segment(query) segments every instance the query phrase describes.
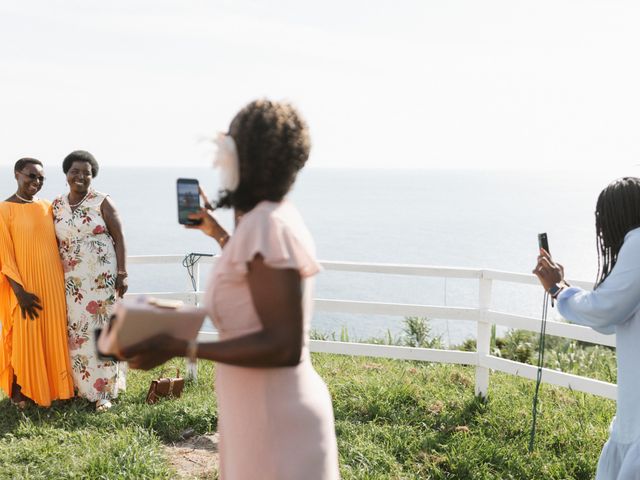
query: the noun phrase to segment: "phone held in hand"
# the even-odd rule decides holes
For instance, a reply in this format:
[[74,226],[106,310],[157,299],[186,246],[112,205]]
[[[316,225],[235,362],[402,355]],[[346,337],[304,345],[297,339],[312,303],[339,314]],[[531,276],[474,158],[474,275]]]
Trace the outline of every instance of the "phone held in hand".
[[183,178],[179,178],[177,181],[177,191],[178,219],[180,224],[185,225],[199,225],[202,220],[193,220],[189,218],[189,214],[199,212],[201,207],[200,202],[199,185],[197,179]]
[[547,233],[539,233],[538,236],[538,242],[539,248],[545,249],[544,250],[548,253],[550,253],[548,241]]

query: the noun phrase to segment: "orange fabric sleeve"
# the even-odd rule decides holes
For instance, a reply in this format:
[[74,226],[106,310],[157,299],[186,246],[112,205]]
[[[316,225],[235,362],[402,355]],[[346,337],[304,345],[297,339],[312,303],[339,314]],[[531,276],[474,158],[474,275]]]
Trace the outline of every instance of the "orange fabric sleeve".
[[9,212],[4,209],[0,209],[0,271],[1,275],[0,282],[4,281],[8,284],[6,276],[23,285],[22,279],[18,269],[15,257],[13,240],[10,233],[9,226],[9,220],[8,216]]
[[0,337],[1,341],[0,346],[0,387],[9,394],[13,373],[7,371],[10,367],[10,362],[12,351],[12,343],[11,339],[13,326],[13,311],[18,305],[15,295],[7,279],[7,277],[21,284],[23,283],[15,260],[13,239],[10,234],[7,217],[9,212],[3,208],[0,208],[0,324],[1,330]]

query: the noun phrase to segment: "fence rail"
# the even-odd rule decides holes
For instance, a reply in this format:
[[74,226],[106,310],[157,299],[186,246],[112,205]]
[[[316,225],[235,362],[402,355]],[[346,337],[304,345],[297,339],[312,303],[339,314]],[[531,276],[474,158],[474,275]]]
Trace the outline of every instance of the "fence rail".
[[[467,279],[478,280],[478,307],[464,307],[327,299],[315,299],[315,311],[371,315],[422,316],[441,319],[475,321],[477,326],[477,352],[472,352],[331,341],[312,340],[310,346],[312,351],[326,353],[469,365],[476,367],[476,395],[487,396],[489,387],[490,371],[494,370],[534,380],[538,369],[534,366],[500,358],[490,354],[491,329],[493,324],[536,332],[540,331],[541,319],[492,310],[492,289],[494,282],[502,282],[529,285],[538,283],[534,275],[494,270],[413,265],[322,261],[322,265],[326,270],[376,274]],[[616,400],[617,385],[545,368],[542,377],[543,382]],[[546,328],[547,334],[590,343],[615,347],[615,336],[600,334],[587,327],[549,320]],[[200,263],[215,263],[216,257],[203,257],[195,266],[196,291],[135,293],[126,296],[150,295],[161,298],[172,298],[196,305],[200,303],[203,293],[200,289]],[[184,257],[180,255],[134,256],[128,258],[129,264],[181,264]],[[203,339],[217,339],[217,333],[201,331],[199,336]],[[569,280],[571,284],[591,288],[591,283],[575,280]]]

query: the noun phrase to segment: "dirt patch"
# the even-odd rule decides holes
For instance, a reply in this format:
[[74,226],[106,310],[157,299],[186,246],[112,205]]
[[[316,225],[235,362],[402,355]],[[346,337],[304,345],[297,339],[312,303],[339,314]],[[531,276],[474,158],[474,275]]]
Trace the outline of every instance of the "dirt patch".
[[206,435],[194,436],[183,441],[165,446],[165,450],[171,464],[178,474],[177,478],[185,480],[204,479],[208,479],[217,478],[218,464],[218,433],[214,435]]

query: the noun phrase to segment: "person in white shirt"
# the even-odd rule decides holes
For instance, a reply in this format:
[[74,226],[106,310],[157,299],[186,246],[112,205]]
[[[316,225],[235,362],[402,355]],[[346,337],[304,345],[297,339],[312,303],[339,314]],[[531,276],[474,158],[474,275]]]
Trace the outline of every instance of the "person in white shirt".
[[564,280],[564,270],[561,265],[553,261],[549,253],[542,249],[533,273],[537,275],[543,287],[557,302],[558,310],[563,317],[571,322],[588,326],[601,333],[616,335],[618,377],[617,410],[610,429],[610,437],[604,446],[597,467],[596,480],[640,480],[640,375],[638,371],[640,364],[640,178],[626,177],[613,181],[599,195],[595,211],[599,270],[595,287],[592,292],[569,286]]

